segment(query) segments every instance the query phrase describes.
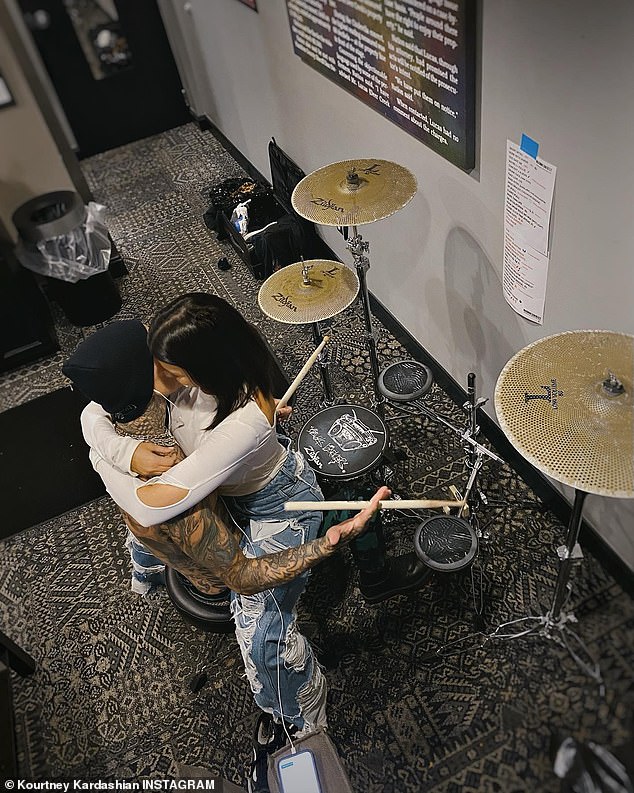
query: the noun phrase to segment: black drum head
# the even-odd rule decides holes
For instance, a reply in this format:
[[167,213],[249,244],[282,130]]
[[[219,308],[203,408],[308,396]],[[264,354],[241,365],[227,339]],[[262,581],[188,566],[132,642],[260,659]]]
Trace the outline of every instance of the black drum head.
[[416,360],[403,360],[389,365],[379,374],[378,389],[387,399],[398,402],[406,402],[413,401],[422,397],[429,392],[433,384],[433,376],[431,370]]
[[478,545],[477,537],[474,530],[468,522],[462,518],[446,515],[440,515],[428,518],[419,525],[414,534],[414,546],[416,554],[426,565],[435,570],[447,572],[463,569],[471,564],[477,551]]
[[387,443],[387,429],[380,416],[365,407],[351,404],[341,404],[328,407],[320,411],[307,421],[299,433],[298,448],[315,472],[326,479],[347,480],[363,475],[377,466],[380,462]]

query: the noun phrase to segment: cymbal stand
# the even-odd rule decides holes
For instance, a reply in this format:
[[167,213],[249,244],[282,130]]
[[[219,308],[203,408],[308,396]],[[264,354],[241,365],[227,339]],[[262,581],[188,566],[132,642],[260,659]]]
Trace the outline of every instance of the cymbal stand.
[[468,455],[473,465],[478,457],[487,456],[502,464],[504,460],[476,440],[480,430],[477,424],[477,410],[488,400],[475,398],[475,373],[469,373],[468,380],[472,393],[468,391],[469,401],[462,406],[469,414],[469,426],[465,429],[458,428],[443,416],[427,406],[422,398],[408,402],[399,402],[388,400],[391,407],[405,414],[415,416],[423,415],[442,424],[458,435],[468,451]]
[[352,236],[348,238],[346,245],[352,255],[360,286],[360,294],[365,326],[365,339],[370,358],[372,372],[374,397],[373,404],[383,418],[385,399],[378,389],[380,371],[376,347],[376,342],[372,320],[366,274],[370,266],[370,262],[367,254],[369,250],[369,242],[363,240],[356,226],[352,226]]
[[[478,410],[488,400],[476,397],[476,375],[471,372],[467,378],[467,400],[462,406],[467,415],[467,424],[465,430],[455,426],[444,417],[427,407],[421,399],[406,403],[389,401],[390,405],[407,413],[416,415],[421,413],[434,420],[440,422],[459,435],[466,455],[465,462],[469,475],[464,492],[460,492],[457,488],[452,488],[454,497],[465,501],[465,505],[458,510],[457,517],[468,521],[480,541],[487,538],[480,529],[478,510],[482,504],[495,507],[508,505],[489,501],[477,484],[477,478],[486,456],[503,464],[502,459],[477,441],[480,431],[478,423]],[[480,580],[476,581],[475,563],[469,566],[474,612],[478,621],[477,625],[484,627],[484,587],[483,572],[478,562],[477,574]],[[415,405],[413,411],[408,405]]]
[[[319,403],[322,408],[330,406],[335,402],[333,394],[332,382],[327,362],[327,357],[322,350],[317,359],[322,383],[323,392],[323,396]],[[323,338],[318,321],[312,324],[312,329],[313,341],[317,347],[322,342]]]
[[[587,492],[575,489],[575,497],[569,521],[565,545],[558,548],[557,552],[561,562],[554,590],[552,604],[546,615],[529,615],[499,624],[494,630],[487,634],[481,632],[463,637],[445,646],[438,651],[437,655],[450,655],[446,648],[460,645],[471,640],[479,640],[482,648],[489,641],[495,639],[510,640],[532,635],[538,635],[565,648],[580,669],[598,684],[603,697],[604,683],[599,665],[577,633],[569,627],[569,623],[576,623],[577,619],[572,611],[563,612],[571,590],[570,577],[574,563],[584,558],[578,542],[581,525],[582,511]],[[512,630],[513,626],[517,626],[518,630]]]

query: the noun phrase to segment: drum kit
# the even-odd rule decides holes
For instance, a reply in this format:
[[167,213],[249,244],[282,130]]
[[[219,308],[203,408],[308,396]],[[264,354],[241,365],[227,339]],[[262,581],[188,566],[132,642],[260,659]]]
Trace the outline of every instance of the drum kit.
[[[366,276],[369,269],[369,243],[362,239],[357,227],[389,217],[402,208],[416,195],[416,178],[403,166],[377,158],[335,162],[301,179],[292,195],[292,205],[299,215],[318,224],[351,229],[346,241],[354,262],[354,270],[338,261],[316,259],[294,263],[270,275],[258,293],[259,306],[268,317],[286,324],[311,325],[314,343],[323,344],[319,323],[341,314],[359,295],[364,321],[364,340],[370,362],[373,398],[371,407],[337,402],[325,355],[317,356],[323,393],[319,412],[307,421],[299,433],[298,447],[322,480],[339,486],[337,495],[352,498],[361,478],[381,468],[391,457],[385,411],[386,402],[403,415],[424,415],[448,426],[460,436],[467,448],[471,474],[463,500],[433,502],[446,510],[470,508],[471,520],[475,520],[475,478],[485,454],[502,463],[499,457],[477,442],[476,411],[485,400],[475,400],[475,375],[470,375],[469,423],[463,431],[432,410],[422,400],[433,385],[432,371],[417,361],[398,361],[380,370]],[[427,520],[419,529],[414,551],[394,559],[375,558],[383,553],[377,549],[370,565],[374,571],[372,584],[361,584],[361,591],[370,603],[420,586],[433,568],[452,570],[470,565],[475,552],[471,547],[458,561],[465,532],[477,547],[474,529],[460,515]],[[377,584],[376,569],[387,579],[384,586]],[[443,543],[436,544],[440,524],[442,520]],[[383,548],[382,538],[377,539],[376,548]],[[419,508],[432,502],[418,502]]]
[[500,624],[488,633],[481,632],[463,637],[439,649],[436,654],[445,655],[463,651],[474,641],[481,646],[493,639],[509,640],[536,635],[564,647],[578,666],[603,689],[603,680],[599,665],[581,638],[569,625],[577,621],[573,611],[566,608],[572,589],[570,578],[574,565],[584,557],[578,542],[581,527],[583,506],[588,494],[619,498],[634,498],[634,335],[608,331],[581,330],[564,332],[541,339],[520,350],[503,368],[495,388],[495,408],[502,430],[516,450],[536,468],[553,479],[574,489],[574,497],[564,545],[558,548],[559,567],[550,606],[546,614],[527,615]]
[[[358,227],[390,216],[406,205],[415,195],[417,188],[416,179],[407,169],[395,163],[378,159],[361,159],[337,162],[320,169],[302,179],[294,189],[291,199],[294,209],[300,216],[322,225],[352,228],[352,234],[347,243],[354,260],[354,270],[338,261],[312,260],[297,262],[273,273],[261,287],[258,297],[259,306],[266,315],[282,323],[312,325],[313,340],[318,344],[321,338],[320,322],[334,317],[350,306],[360,294],[365,329],[365,341],[370,359],[374,398],[372,407],[377,408],[384,400],[379,391],[380,372],[366,278],[369,267],[368,244],[362,240]],[[300,431],[299,446],[312,466],[326,479],[350,481],[379,466],[388,448],[388,432],[382,415],[369,408],[356,405],[337,403],[325,356],[318,358],[322,385],[321,410]]]
[[[467,377],[466,428],[459,428],[429,407],[424,399],[434,383],[431,371],[418,361],[398,361],[380,370],[366,279],[369,245],[360,235],[357,227],[387,218],[405,206],[417,192],[416,179],[406,168],[385,160],[362,159],[336,162],[302,178],[292,194],[292,205],[299,215],[318,224],[352,229],[346,243],[354,261],[354,270],[338,261],[318,260],[301,261],[273,273],[261,287],[257,301],[265,314],[282,323],[312,325],[314,341],[324,347],[319,323],[340,314],[360,296],[372,377],[373,407],[337,403],[324,357],[316,352],[324,395],[319,411],[305,423],[298,436],[298,446],[322,480],[350,484],[381,466],[390,448],[384,406],[404,415],[421,415],[439,422],[458,434],[465,450],[469,477],[463,494],[454,489],[457,501],[400,501],[402,507],[437,508],[444,505],[445,514],[425,519],[414,534],[414,555],[419,564],[411,564],[411,558],[393,566],[394,575],[409,571],[401,589],[393,580],[367,600],[375,602],[418,587],[426,577],[420,570],[454,571],[470,565],[477,553],[480,536],[475,515],[480,503],[489,503],[477,487],[477,475],[486,457],[502,463],[502,459],[478,442],[478,410],[487,400],[477,398],[473,372]],[[581,556],[578,543],[583,505],[588,493],[620,498],[634,498],[634,336],[604,331],[569,331],[542,339],[519,351],[502,370],[495,389],[495,406],[501,428],[512,445],[531,464],[550,477],[574,488],[575,494],[565,545],[558,549],[560,564],[551,606],[546,616],[527,616],[499,626],[485,638],[512,638],[536,633],[563,644],[587,673],[600,680],[599,668],[569,625],[576,618],[565,610],[573,562]],[[323,509],[361,506],[357,501],[323,502]],[[382,503],[382,509],[397,508],[399,500]]]

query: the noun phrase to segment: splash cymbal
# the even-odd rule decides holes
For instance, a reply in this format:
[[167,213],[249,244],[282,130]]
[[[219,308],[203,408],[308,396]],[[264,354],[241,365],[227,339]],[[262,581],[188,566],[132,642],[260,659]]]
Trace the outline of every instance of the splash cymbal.
[[263,312],[268,316],[278,321],[290,324],[307,324],[331,318],[345,309],[353,302],[359,292],[359,281],[356,272],[339,262],[326,260],[309,260],[289,265],[272,274],[261,286],[258,296],[258,302]]
[[293,207],[299,215],[318,224],[334,226],[352,226],[370,223],[392,215],[406,205],[417,192],[417,183],[413,174],[403,166],[389,161],[377,159],[359,159],[338,162],[319,169],[303,178],[296,186],[291,197]]
[[605,331],[569,331],[545,338],[531,344],[516,354],[502,370],[495,387],[495,407],[502,429],[514,447],[537,468],[554,479],[588,493],[625,498],[634,498],[634,335]]

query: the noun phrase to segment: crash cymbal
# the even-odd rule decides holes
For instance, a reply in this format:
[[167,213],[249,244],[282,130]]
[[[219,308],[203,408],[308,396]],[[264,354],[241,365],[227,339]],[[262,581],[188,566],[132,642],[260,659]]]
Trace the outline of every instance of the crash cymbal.
[[352,226],[370,223],[392,215],[407,204],[417,191],[417,183],[413,174],[404,167],[389,161],[377,159],[359,159],[338,162],[321,168],[302,179],[294,189],[291,200],[295,211],[301,216],[318,224],[334,226]]
[[281,322],[292,324],[307,324],[331,318],[345,309],[354,301],[359,290],[359,281],[356,272],[339,262],[326,260],[308,260],[289,265],[272,274],[261,286],[258,296],[259,305],[266,315]]
[[556,480],[588,493],[625,498],[634,498],[634,336],[610,331],[569,331],[542,339],[521,350],[506,365],[499,376],[495,391],[495,407],[502,429],[514,447],[537,468]]

